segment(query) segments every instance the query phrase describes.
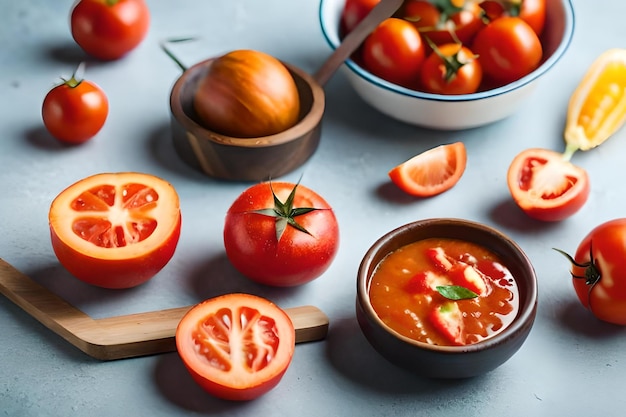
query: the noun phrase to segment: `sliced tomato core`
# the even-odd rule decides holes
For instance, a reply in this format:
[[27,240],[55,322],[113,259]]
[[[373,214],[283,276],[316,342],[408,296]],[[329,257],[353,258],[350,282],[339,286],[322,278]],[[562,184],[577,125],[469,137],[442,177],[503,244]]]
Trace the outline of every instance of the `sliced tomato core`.
[[270,317],[262,315],[257,309],[243,306],[238,308],[222,308],[199,321],[192,334],[197,354],[204,359],[209,366],[228,372],[234,367],[249,373],[254,373],[266,368],[276,355],[280,340],[277,327],[275,321]]
[[89,213],[89,215],[77,217],[72,224],[72,230],[79,237],[97,246],[107,248],[122,247],[140,242],[151,236],[157,226],[157,222],[154,218],[145,216],[144,212],[154,207],[159,198],[158,193],[152,188],[142,184],[134,183],[129,183],[117,187],[113,185],[103,184],[82,193],[70,204],[72,210],[83,213]]
[[571,175],[562,175],[563,165],[547,159],[538,157],[528,157],[521,171],[519,181],[519,186],[521,190],[534,193],[536,197],[546,200],[550,200],[559,198],[565,194],[576,185],[578,178]]

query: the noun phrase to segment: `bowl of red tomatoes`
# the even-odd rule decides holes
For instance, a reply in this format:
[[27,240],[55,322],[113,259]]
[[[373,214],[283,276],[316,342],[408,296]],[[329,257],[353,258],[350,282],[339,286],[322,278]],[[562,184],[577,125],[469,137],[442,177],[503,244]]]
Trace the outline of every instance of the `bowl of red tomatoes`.
[[[370,33],[360,47],[344,65],[349,83],[363,100],[382,113],[403,122],[433,129],[455,130],[479,127],[505,118],[513,114],[536,87],[539,79],[555,66],[569,47],[574,31],[574,11],[570,0],[468,0],[464,1],[442,0],[405,0],[399,9]],[[332,49],[338,48],[343,38],[382,0],[320,0],[319,17],[323,35]]]
[[535,321],[537,306],[537,279],[531,262],[522,250],[512,239],[490,226],[469,220],[449,218],[434,218],[420,220],[398,227],[378,239],[366,253],[359,267],[357,278],[356,316],[363,334],[376,351],[392,363],[423,377],[446,379],[468,378],[487,373],[504,364],[519,350],[527,338]]

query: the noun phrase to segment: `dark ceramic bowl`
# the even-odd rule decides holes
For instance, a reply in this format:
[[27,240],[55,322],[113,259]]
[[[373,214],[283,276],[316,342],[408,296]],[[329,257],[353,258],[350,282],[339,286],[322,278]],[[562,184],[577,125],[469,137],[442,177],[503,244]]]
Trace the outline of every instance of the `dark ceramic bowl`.
[[277,134],[256,138],[238,138],[226,136],[210,130],[201,125],[193,107],[193,99],[197,86],[213,59],[209,59],[196,64],[185,71],[173,86],[170,97],[172,135],[176,151],[187,164],[209,176],[219,179],[238,181],[258,181],[279,177],[299,167],[313,155],[318,146],[321,133],[321,122],[324,110],[324,90],[310,75],[298,68],[283,62],[295,80],[299,92],[301,109],[299,121],[295,126]]
[[[357,279],[356,315],[362,331],[371,345],[383,356],[393,363],[418,375],[433,378],[464,378],[476,376],[486,373],[500,366],[519,350],[529,334],[535,320],[537,300],[537,281],[533,266],[527,257],[516,243],[495,229],[479,223],[458,219],[437,218],[418,221],[399,227],[380,238],[368,251],[364,257],[359,268]],[[369,294],[369,288],[373,273],[385,256],[399,248],[413,242],[432,237],[459,239],[475,243],[495,252],[517,281],[520,297],[518,314],[510,325],[501,332],[476,344],[461,346],[442,346],[419,342],[401,335],[389,327],[378,317],[371,304]]]

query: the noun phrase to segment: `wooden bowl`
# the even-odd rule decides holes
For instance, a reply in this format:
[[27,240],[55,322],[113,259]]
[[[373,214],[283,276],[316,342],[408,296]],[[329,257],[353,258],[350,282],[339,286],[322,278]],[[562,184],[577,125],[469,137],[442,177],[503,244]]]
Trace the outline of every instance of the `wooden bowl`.
[[193,97],[198,85],[214,58],[201,62],[187,69],[174,84],[170,97],[172,135],[175,149],[184,162],[207,175],[218,179],[238,181],[260,181],[279,177],[299,167],[311,157],[317,149],[321,134],[321,122],[325,105],[325,96],[322,87],[309,74],[294,66],[283,62],[295,80],[300,98],[300,118],[296,125],[280,133],[268,136],[255,138],[241,138],[231,137],[212,131],[201,125],[193,106]]
[[[518,245],[505,235],[486,225],[462,219],[435,218],[416,221],[402,226],[381,237],[368,251],[363,259],[358,272],[357,283],[356,314],[360,328],[368,341],[381,355],[393,363],[420,376],[447,379],[474,377],[491,371],[503,364],[515,354],[523,344],[530,332],[536,316],[538,294],[537,281],[534,269],[530,261]],[[500,332],[477,343],[461,346],[451,346],[437,345],[417,341],[402,335],[383,322],[372,306],[369,294],[370,285],[374,272],[379,264],[388,254],[405,245],[430,237],[448,238],[469,241],[484,247],[497,254],[516,280],[519,292],[519,311],[510,325]]]

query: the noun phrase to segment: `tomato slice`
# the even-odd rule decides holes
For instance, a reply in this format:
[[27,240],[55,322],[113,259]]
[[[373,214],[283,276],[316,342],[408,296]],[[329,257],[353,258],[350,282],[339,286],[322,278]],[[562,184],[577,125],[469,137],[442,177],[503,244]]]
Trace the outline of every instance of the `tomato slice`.
[[529,216],[542,221],[561,221],[573,215],[584,205],[588,198],[590,190],[590,186],[587,172],[583,169],[574,165],[565,159],[562,154],[546,149],[533,148],[522,151],[513,160],[508,171],[507,181],[510,192],[517,205]]
[[566,126],[564,132],[566,144],[571,153],[576,150],[586,151],[599,145],[605,141],[622,126],[626,118],[626,49],[612,49],[601,54],[591,66],[569,100]]
[[191,309],[181,320],[176,331],[176,348],[183,362],[194,380],[206,391],[219,398],[229,400],[252,400],[268,392],[279,383],[291,362],[295,347],[295,329],[288,315],[280,308],[266,299],[253,295],[237,293],[231,293],[204,301]]
[[392,169],[388,174],[391,180],[401,189],[411,195],[419,197],[430,197],[444,192],[453,187],[460,179],[465,170],[467,159],[466,146],[461,142],[441,145],[421,153]]
[[99,174],[85,178],[68,187],[55,198],[50,207],[49,218],[52,246],[59,261],[72,275],[90,284],[107,288],[130,288],[146,282],[164,267],[173,255],[180,236],[181,218],[178,195],[171,184],[155,176],[141,173],[126,172]]

